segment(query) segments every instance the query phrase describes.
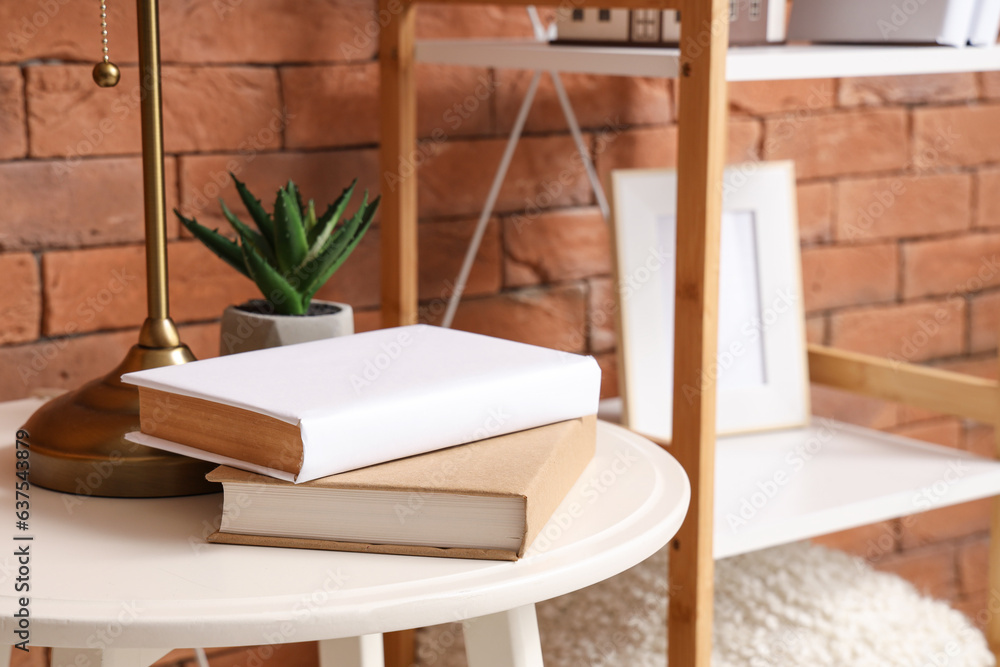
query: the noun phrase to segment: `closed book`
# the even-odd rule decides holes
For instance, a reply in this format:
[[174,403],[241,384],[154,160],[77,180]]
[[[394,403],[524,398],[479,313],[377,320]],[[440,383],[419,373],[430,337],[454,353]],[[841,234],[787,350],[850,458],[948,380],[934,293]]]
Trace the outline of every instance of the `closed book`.
[[1000,31],[1000,0],[977,0],[975,12],[969,34],[969,44],[975,46],[990,47],[995,45]]
[[224,484],[224,504],[219,530],[207,538],[216,543],[514,561],[522,556],[595,455],[596,417],[592,416],[543,426],[297,484],[225,466],[211,472],[207,479]]
[[854,43],[919,43],[964,46],[969,38],[969,31],[977,0],[795,0],[792,6],[788,32],[789,40],[800,41]]
[[386,461],[597,413],[601,371],[593,358],[485,336],[424,325],[413,325],[228,356],[125,374],[122,381],[139,386],[141,431],[126,435],[129,441],[300,483]]

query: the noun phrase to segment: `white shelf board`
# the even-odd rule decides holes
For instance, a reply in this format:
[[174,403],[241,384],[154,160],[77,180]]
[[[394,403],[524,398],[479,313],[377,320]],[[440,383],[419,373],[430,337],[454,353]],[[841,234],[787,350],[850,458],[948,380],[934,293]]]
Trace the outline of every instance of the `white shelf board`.
[[[982,458],[963,451],[828,420],[816,419],[810,427],[719,438],[717,443],[714,551],[715,558],[723,558],[890,519],[1000,494],[1000,461]],[[621,413],[621,402],[616,400],[602,402],[601,418],[614,422]]]
[[[822,45],[772,45],[748,47],[732,47],[728,54],[727,77],[729,81],[745,81],[967,72],[1000,70],[1000,48],[918,46]],[[675,78],[679,71],[679,51],[675,48],[552,45],[532,40],[497,40],[453,39],[449,40],[419,40],[416,46],[416,61],[425,63],[614,75]]]

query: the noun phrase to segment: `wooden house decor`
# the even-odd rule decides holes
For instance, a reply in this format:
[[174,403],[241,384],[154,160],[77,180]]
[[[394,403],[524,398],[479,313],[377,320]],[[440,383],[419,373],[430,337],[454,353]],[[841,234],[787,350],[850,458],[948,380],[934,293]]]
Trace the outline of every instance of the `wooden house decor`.
[[[556,22],[558,34],[555,43],[574,44],[637,45],[678,45],[680,38],[680,11],[648,9],[600,9],[562,6],[558,9]],[[730,44],[760,44],[785,41],[785,0],[730,0]]]

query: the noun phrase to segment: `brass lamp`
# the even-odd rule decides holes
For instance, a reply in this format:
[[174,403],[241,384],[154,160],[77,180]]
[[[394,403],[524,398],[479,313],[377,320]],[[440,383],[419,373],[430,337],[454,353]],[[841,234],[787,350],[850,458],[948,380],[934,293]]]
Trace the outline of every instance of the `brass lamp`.
[[141,113],[148,315],[140,331],[138,344],[131,348],[122,362],[106,376],[51,401],[34,413],[23,427],[28,432],[31,451],[30,479],[36,485],[63,492],[109,497],[157,497],[199,494],[219,490],[204,479],[212,464],[124,441],[123,434],[139,429],[139,400],[136,388],[120,382],[122,373],[168,365],[181,364],[195,359],[189,348],[180,341],[178,330],[169,315],[166,250],[166,227],[158,11],[158,0],[137,0],[140,79],[143,90]]

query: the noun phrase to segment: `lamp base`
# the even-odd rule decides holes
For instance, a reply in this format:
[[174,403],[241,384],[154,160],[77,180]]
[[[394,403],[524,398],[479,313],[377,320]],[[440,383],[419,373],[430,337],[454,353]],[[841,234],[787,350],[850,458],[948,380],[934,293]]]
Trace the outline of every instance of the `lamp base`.
[[31,451],[30,480],[35,485],[56,491],[92,496],[117,497],[169,497],[201,494],[221,491],[221,486],[205,480],[205,474],[214,468],[214,464],[135,444],[124,439],[124,433],[139,430],[139,390],[120,381],[121,374],[145,369],[194,361],[194,356],[187,346],[179,342],[171,347],[132,346],[121,364],[104,377],[90,382],[41,406],[24,425]]

